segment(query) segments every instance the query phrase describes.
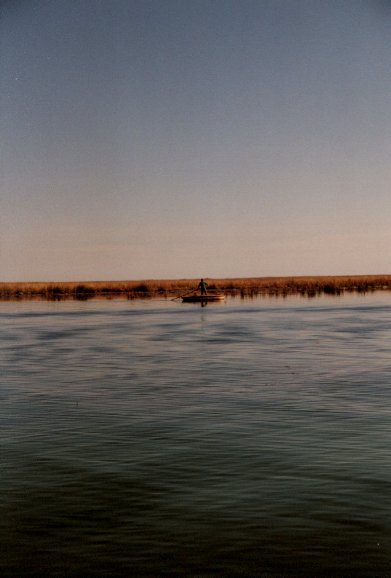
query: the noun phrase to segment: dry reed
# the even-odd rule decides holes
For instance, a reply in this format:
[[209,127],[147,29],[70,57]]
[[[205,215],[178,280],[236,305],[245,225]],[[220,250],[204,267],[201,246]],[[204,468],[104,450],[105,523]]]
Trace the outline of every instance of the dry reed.
[[[0,283],[0,299],[4,300],[25,299],[46,299],[51,300],[70,299],[111,298],[121,296],[129,299],[162,297],[167,298],[174,297],[195,289],[198,284],[199,279],[179,279],[171,280],[104,281],[84,282],[40,282]],[[362,275],[358,276],[312,276],[290,277],[268,277],[208,279],[209,290],[218,290],[233,296],[250,297],[261,294],[266,295],[285,296],[295,294],[311,297],[323,294],[337,295],[347,292],[359,292],[364,293],[379,290],[391,290],[391,275]]]

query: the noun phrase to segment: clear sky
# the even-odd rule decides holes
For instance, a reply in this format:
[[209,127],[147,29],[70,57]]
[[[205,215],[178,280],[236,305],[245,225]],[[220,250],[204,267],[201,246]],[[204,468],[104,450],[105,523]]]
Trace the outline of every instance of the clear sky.
[[1,0],[0,33],[0,140],[1,169],[0,281],[80,280],[287,275],[391,273],[391,2],[380,0]]

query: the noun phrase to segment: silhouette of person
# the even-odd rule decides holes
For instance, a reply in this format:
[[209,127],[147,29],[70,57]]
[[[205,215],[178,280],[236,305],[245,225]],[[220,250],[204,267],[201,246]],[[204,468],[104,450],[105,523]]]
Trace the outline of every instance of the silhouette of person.
[[201,295],[207,295],[207,292],[206,287],[209,285],[202,279],[201,279],[199,284],[198,285],[198,286],[199,291],[200,289]]

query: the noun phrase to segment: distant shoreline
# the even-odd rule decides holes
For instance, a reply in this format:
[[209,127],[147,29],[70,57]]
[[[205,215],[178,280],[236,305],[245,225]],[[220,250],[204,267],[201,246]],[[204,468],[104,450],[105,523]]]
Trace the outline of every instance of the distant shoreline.
[[[96,298],[105,298],[109,299],[120,296],[128,299],[153,298],[169,298],[178,297],[192,290],[196,290],[199,279],[186,279],[168,280],[111,281],[63,282],[0,282],[0,301],[30,299],[56,300],[71,299],[84,300]],[[235,278],[206,278],[208,285],[208,290],[217,290],[232,296],[250,297],[258,295],[280,296],[299,295],[306,297],[315,297],[323,294],[338,295],[348,292],[364,293],[382,290],[391,290],[391,275],[342,275],[338,276],[302,276]]]

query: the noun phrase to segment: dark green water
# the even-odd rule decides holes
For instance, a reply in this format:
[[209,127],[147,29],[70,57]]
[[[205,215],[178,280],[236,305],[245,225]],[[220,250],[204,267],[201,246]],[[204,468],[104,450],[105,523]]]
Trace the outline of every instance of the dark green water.
[[172,302],[105,301],[44,303],[35,302],[1,303],[0,472],[0,576],[34,576],[391,576],[391,293],[363,297],[236,301],[204,307]]

